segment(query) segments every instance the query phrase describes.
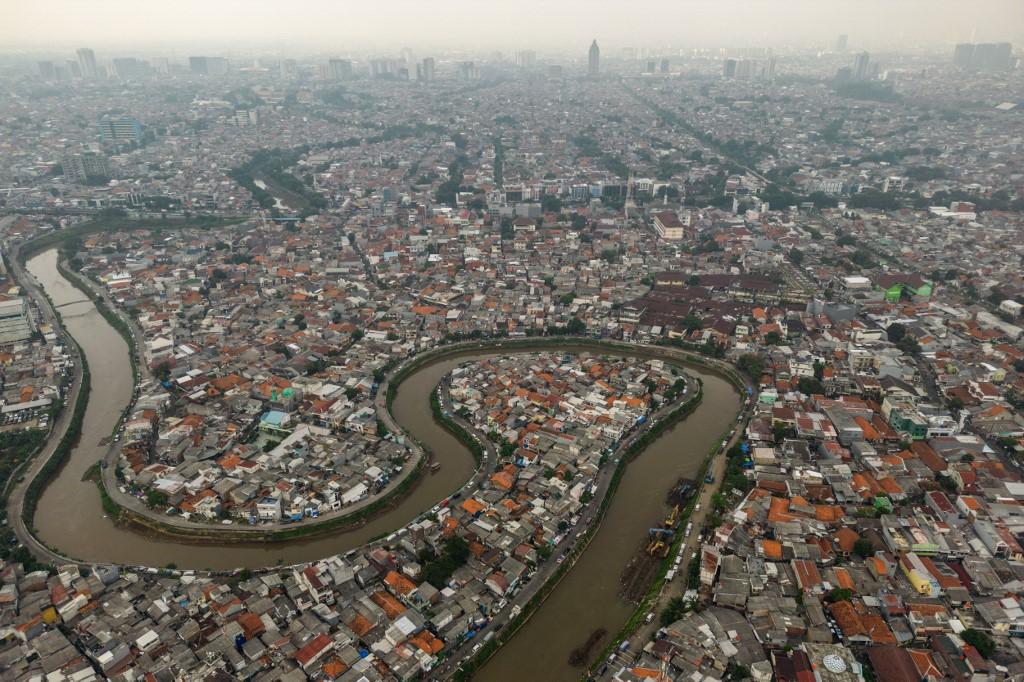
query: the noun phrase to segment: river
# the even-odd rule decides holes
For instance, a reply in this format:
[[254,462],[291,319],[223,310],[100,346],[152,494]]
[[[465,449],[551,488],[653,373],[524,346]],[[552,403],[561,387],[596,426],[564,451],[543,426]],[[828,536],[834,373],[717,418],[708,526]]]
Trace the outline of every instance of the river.
[[[116,525],[104,515],[94,483],[81,481],[84,472],[103,456],[99,442],[110,434],[133,389],[127,345],[90,302],[80,302],[83,296],[56,271],[57,251],[51,250],[32,258],[26,265],[60,309],[69,333],[82,345],[92,372],[92,388],[80,444],[40,500],[34,524],[40,537],[49,545],[70,556],[91,561],[157,566],[173,563],[180,568],[227,569],[297,563],[347,551],[402,526],[463,485],[473,473],[473,461],[467,449],[433,421],[428,397],[441,378],[462,361],[496,354],[473,351],[424,366],[402,382],[394,400],[393,415],[406,430],[433,451],[442,468],[438,474],[427,475],[404,500],[360,528],[313,540],[220,547],[188,544],[162,537],[149,537]],[[575,680],[581,672],[567,664],[569,653],[600,626],[614,634],[633,610],[617,597],[620,573],[651,526],[661,518],[665,494],[679,476],[695,477],[705,455],[713,448],[738,413],[739,397],[729,383],[715,375],[690,368],[704,383],[704,400],[695,413],[670,429],[629,465],[603,523],[586,552],[528,624],[478,674],[479,679],[500,681],[518,679]],[[595,349],[582,345],[565,351]],[[638,348],[636,356],[648,355]]]
[[102,457],[106,449],[98,443],[110,435],[132,393],[132,378],[127,345],[95,307],[56,270],[57,251],[49,250],[30,259],[25,268],[36,277],[62,315],[67,331],[79,342],[89,362],[92,385],[80,441],[65,466],[45,490],[33,523],[40,538],[49,546],[70,557],[91,561],[162,567],[172,563],[181,568],[221,570],[311,561],[367,544],[369,540],[392,532],[461,487],[471,477],[475,465],[468,451],[433,421],[429,406],[429,395],[440,379],[460,361],[444,361],[425,367],[404,381],[392,407],[395,418],[431,448],[442,467],[437,474],[425,474],[417,486],[397,505],[356,529],[314,539],[284,543],[234,544],[229,548],[213,545],[188,544],[165,537],[149,536],[116,525],[103,512],[95,483],[81,480],[86,471]]

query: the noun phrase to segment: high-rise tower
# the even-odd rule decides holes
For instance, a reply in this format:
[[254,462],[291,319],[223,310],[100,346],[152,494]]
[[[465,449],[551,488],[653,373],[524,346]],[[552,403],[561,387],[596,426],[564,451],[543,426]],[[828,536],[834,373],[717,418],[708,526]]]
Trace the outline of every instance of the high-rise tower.
[[591,77],[595,77],[599,74],[600,50],[595,38],[589,49],[588,68],[588,73]]
[[81,48],[77,50],[77,55],[82,77],[89,79],[93,79],[97,78],[98,74],[95,55],[92,49],[86,48]]

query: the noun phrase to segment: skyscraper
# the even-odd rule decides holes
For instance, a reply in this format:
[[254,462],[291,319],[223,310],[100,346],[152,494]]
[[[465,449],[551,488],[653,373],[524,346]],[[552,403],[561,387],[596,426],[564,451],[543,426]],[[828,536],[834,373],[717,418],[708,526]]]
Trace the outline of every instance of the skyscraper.
[[332,80],[346,80],[351,78],[353,73],[352,62],[346,59],[330,59],[328,62],[328,77]]
[[956,45],[953,57],[954,64],[962,67],[989,70],[999,70],[1012,68],[1014,63],[1012,52],[1012,45],[1008,43],[986,43],[982,44],[964,43]]
[[521,51],[515,53],[515,62],[517,66],[524,67],[533,67],[536,63],[536,52],[531,50]]
[[220,57],[210,57],[194,56],[189,58],[190,70],[194,73],[204,75],[226,75],[229,69],[227,59]]
[[725,60],[723,67],[723,77],[727,79],[736,77],[737,74],[738,60],[730,58]]
[[589,49],[588,64],[588,73],[591,77],[595,77],[599,74],[600,51],[595,39],[592,43]]
[[436,76],[436,70],[435,59],[432,57],[428,57],[423,59],[420,65],[419,71],[421,78],[424,82],[431,82],[435,80]]
[[82,77],[90,79],[94,79],[98,77],[98,73],[96,64],[95,55],[92,49],[86,48],[79,48],[76,53],[81,71]]
[[148,71],[148,64],[133,57],[126,57],[122,58],[115,58],[113,61],[114,71],[118,78],[122,80],[128,80],[142,77],[146,75]]
[[841,34],[836,38],[835,49],[836,52],[845,52],[847,48],[848,44],[848,34]]
[[860,81],[867,80],[869,73],[869,64],[870,62],[869,53],[865,52],[860,52],[856,57],[854,62],[853,75],[854,79]]

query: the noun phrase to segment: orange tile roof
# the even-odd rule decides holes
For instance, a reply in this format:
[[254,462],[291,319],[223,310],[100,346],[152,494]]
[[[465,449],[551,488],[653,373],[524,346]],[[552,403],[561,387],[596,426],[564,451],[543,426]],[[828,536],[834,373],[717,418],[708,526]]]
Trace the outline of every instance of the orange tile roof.
[[416,589],[416,584],[403,575],[397,572],[392,570],[384,577],[384,582],[396,592],[404,596],[407,595]]
[[364,615],[357,613],[356,617],[347,626],[358,636],[362,637],[371,630],[374,626]]
[[444,642],[425,629],[424,629],[409,639],[409,642],[428,654],[434,655],[440,652],[444,647]]
[[793,569],[797,576],[801,588],[806,591],[822,584],[822,578],[816,566],[813,562],[806,560],[794,559],[792,562]]
[[883,618],[878,613],[867,613],[860,616],[866,632],[871,638],[874,645],[896,645],[897,641],[893,633]]
[[393,620],[408,609],[403,605],[392,595],[384,590],[379,590],[370,595],[370,600],[383,609],[388,618]]
[[855,542],[861,538],[858,533],[852,529],[844,526],[837,531],[835,535],[837,543],[842,551],[846,553],[853,553]]
[[514,484],[514,479],[512,475],[505,471],[500,471],[493,474],[490,478],[491,483],[497,488],[505,490],[511,490]]
[[890,477],[878,479],[879,484],[885,493],[890,494],[902,494],[903,492],[902,488],[897,484],[895,480]]
[[827,523],[837,523],[843,516],[843,512],[842,508],[836,505],[815,505],[815,518],[820,521]]
[[762,541],[762,547],[766,558],[777,560],[781,560],[783,556],[782,547],[782,543],[776,540],[766,539]]
[[772,497],[768,515],[768,521],[777,523],[782,522],[793,521],[796,517],[788,512],[790,504],[789,500],[776,497]]
[[856,592],[856,586],[854,581],[848,570],[841,567],[834,568],[834,570],[839,588],[849,589]]

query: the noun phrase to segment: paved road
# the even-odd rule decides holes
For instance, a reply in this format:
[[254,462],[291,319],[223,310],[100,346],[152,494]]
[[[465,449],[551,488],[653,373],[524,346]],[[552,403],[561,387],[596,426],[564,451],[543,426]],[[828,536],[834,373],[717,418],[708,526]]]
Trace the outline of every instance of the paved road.
[[631,637],[631,646],[624,652],[616,652],[615,657],[623,661],[629,662],[639,655],[644,647],[654,636],[660,625],[658,621],[661,612],[673,597],[682,596],[687,590],[687,571],[688,563],[701,544],[701,531],[705,521],[712,510],[712,497],[720,491],[728,461],[727,451],[743,438],[746,424],[752,414],[753,402],[745,397],[745,401],[733,434],[727,441],[726,445],[715,453],[708,468],[714,479],[712,484],[702,483],[696,500],[700,506],[684,522],[693,523],[693,530],[681,546],[679,551],[683,558],[674,581],[665,583],[658,598],[649,610],[655,614],[651,623],[642,625]]
[[[431,672],[431,676],[437,679],[446,679],[458,671],[464,661],[475,653],[475,646],[490,634],[498,632],[514,617],[513,612],[517,606],[521,608],[537,594],[559,568],[562,562],[555,558],[569,554],[581,540],[581,535],[597,521],[596,516],[606,495],[619,460],[635,442],[681,403],[691,398],[698,385],[692,378],[687,375],[689,389],[677,401],[659,408],[642,427],[634,428],[619,444],[609,459],[609,463],[599,471],[596,479],[597,489],[592,501],[586,506],[576,526],[565,533],[565,539],[556,548],[550,559],[542,563],[536,571],[528,576],[525,585],[491,621],[478,631],[474,638],[455,651],[454,655]],[[570,568],[583,556],[582,552],[570,560]]]
[[[73,343],[65,344],[74,360],[73,380],[66,393],[68,402],[54,422],[46,444],[15,482],[7,500],[7,514],[8,522],[20,543],[29,549],[38,559],[58,565],[68,563],[69,559],[51,550],[40,542],[25,524],[22,513],[29,484],[39,473],[52,456],[67,431],[81,395],[82,379],[82,365],[77,345]],[[6,230],[10,222],[8,218],[0,226],[0,237],[5,238],[5,251],[9,254],[8,261],[11,268],[10,276],[20,284],[34,301],[46,321],[57,331],[66,336],[48,299],[43,295],[34,278],[26,273],[19,262],[20,250],[17,245],[10,246],[6,240]]]

